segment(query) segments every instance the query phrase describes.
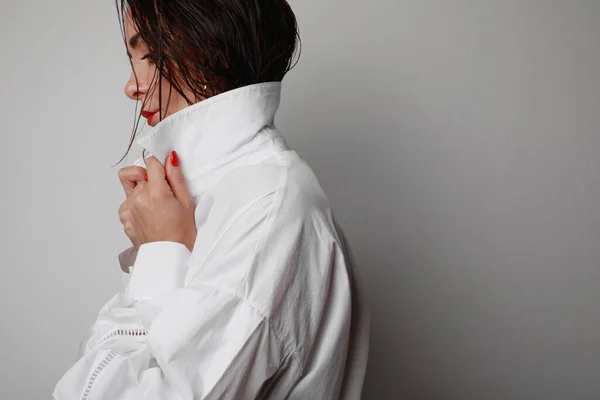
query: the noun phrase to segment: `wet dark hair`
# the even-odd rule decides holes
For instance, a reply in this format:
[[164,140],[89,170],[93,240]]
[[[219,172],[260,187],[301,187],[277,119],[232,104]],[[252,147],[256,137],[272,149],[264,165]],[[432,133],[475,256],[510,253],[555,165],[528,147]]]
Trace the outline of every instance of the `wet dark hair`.
[[[281,80],[296,64],[299,54],[299,34],[295,15],[286,0],[115,0],[122,34],[125,41],[125,25],[128,11],[136,29],[147,46],[151,59],[156,65],[156,73],[151,82],[149,91],[159,90],[159,100],[162,104],[162,88],[160,76],[165,78],[174,90],[184,97],[189,105],[223,92],[251,84]],[[127,151],[119,162],[125,158],[133,145],[141,118],[136,105],[136,118]],[[191,99],[184,94],[184,90],[191,92],[195,98]],[[160,104],[161,114],[164,107]],[[170,91],[166,107],[170,100]]]

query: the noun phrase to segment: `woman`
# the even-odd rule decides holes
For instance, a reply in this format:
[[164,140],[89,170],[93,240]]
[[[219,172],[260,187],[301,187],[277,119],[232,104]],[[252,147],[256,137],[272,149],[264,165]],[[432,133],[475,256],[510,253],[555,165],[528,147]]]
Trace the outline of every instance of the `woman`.
[[117,294],[103,307],[78,360],[55,387],[54,399],[317,399],[359,399],[367,360],[368,314],[354,274],[352,258],[328,202],[310,168],[285,142],[273,122],[280,101],[281,81],[291,67],[297,44],[297,28],[294,14],[285,0],[122,0],[117,4],[133,72],[124,90],[131,99],[142,102],[141,114],[153,129],[137,142],[147,151],[146,166],[130,166],[118,172],[127,197],[118,213],[133,247],[120,256],[122,268],[131,275],[124,294]]

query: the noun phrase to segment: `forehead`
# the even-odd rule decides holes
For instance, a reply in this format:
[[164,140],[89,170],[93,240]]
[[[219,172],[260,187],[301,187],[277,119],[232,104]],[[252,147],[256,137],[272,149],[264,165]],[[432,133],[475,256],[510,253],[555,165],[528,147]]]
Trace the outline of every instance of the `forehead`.
[[128,42],[130,38],[132,38],[136,33],[137,35],[137,30],[133,23],[133,22],[130,11],[128,9],[125,15],[124,22],[125,35]]
[[142,47],[145,45],[138,32],[128,11],[125,17],[125,22],[124,26],[125,34],[125,40],[128,53],[129,52]]

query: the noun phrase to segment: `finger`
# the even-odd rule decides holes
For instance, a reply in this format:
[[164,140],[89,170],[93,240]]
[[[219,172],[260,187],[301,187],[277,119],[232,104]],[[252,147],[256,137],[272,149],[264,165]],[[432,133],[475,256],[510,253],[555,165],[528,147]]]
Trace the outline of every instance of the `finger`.
[[136,166],[130,166],[119,169],[118,176],[127,197],[136,186],[138,182],[144,181],[144,177],[146,174],[146,169],[142,167]]
[[124,223],[128,214],[130,213],[130,205],[125,202],[119,207],[119,208],[118,212],[121,223]]
[[126,234],[129,238],[131,238],[135,237],[135,230],[133,224],[130,222],[132,221],[128,221],[124,223],[123,229]]
[[157,186],[162,185],[166,178],[165,173],[164,167],[156,157],[152,156],[146,160],[148,181],[151,186],[159,187]]
[[193,205],[193,201],[186,184],[182,169],[181,169],[178,156],[176,152],[172,151],[165,163],[165,168],[166,178],[176,199],[185,207]]
[[124,213],[119,215],[120,221],[123,226],[127,226],[127,225],[132,223],[132,212],[133,211],[129,210]]
[[130,196],[135,198],[136,194],[137,195],[146,188],[149,184],[147,181],[140,181],[142,182],[138,182],[135,188],[131,191]]

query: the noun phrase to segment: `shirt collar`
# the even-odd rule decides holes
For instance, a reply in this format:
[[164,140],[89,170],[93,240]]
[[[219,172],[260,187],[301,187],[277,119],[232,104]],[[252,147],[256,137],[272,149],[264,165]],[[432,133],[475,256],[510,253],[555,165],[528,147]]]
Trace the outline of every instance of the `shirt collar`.
[[[274,118],[280,103],[281,89],[281,82],[269,82],[246,86],[222,93],[180,110],[161,121],[152,130],[136,141],[139,145],[163,162],[172,150],[177,151],[184,174],[190,178],[213,165],[223,163],[241,153],[245,147],[258,141],[263,128],[274,126]],[[141,164],[139,159],[136,164]]]

